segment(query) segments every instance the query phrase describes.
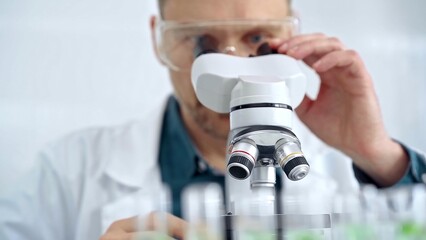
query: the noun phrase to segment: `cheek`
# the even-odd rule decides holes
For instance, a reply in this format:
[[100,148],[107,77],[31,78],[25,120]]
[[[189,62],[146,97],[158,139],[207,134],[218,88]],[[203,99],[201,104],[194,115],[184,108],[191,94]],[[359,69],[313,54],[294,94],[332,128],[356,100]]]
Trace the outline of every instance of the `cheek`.
[[174,90],[177,96],[180,100],[185,102],[187,104],[193,105],[197,103],[197,99],[191,81],[190,77],[190,73],[184,72],[180,72],[170,71],[170,76]]

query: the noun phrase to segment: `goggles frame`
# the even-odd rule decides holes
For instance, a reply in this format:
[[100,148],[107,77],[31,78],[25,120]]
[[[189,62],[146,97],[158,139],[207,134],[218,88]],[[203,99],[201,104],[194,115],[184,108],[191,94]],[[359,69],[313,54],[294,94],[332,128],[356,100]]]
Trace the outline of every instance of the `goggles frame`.
[[[163,20],[158,16],[156,17],[155,36],[155,48],[160,59],[167,67],[175,71],[182,71],[186,68],[182,68],[170,61],[166,54],[162,49],[162,43],[164,38],[163,33],[169,30],[176,30],[188,28],[193,27],[204,27],[227,26],[247,26],[254,25],[252,26],[261,25],[288,25],[292,27],[293,34],[298,34],[300,31],[300,19],[293,16],[289,16],[285,18],[281,19],[247,19],[225,20],[211,20],[199,22],[193,21],[177,21]],[[236,48],[233,46],[228,46],[224,49],[231,47]]]

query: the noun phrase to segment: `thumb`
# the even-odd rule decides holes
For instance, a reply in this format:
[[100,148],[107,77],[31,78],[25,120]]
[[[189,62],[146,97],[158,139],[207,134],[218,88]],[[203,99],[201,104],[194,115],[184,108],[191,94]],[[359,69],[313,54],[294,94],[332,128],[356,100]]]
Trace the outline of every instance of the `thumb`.
[[314,101],[310,99],[307,95],[305,95],[303,100],[300,104],[295,110],[296,113],[300,119],[304,122],[304,120],[306,117],[306,115],[309,111],[311,107],[314,102]]

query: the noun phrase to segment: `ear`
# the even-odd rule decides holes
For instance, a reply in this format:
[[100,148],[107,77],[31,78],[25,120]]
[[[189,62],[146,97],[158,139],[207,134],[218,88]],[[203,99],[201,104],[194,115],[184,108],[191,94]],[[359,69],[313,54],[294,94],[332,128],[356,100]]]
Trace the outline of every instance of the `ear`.
[[153,15],[150,18],[150,26],[152,45],[153,49],[155,53],[157,59],[162,65],[166,66],[165,64],[160,57],[159,50],[159,48],[157,40],[156,29],[158,24],[158,17],[157,17]]

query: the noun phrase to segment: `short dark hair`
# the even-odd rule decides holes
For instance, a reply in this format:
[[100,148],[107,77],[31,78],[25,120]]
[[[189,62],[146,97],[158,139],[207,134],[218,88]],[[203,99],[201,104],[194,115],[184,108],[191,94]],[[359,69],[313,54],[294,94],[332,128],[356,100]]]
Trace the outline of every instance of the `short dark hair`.
[[[164,9],[164,5],[167,0],[158,0],[158,6],[161,18],[164,18],[164,12],[163,14]],[[287,0],[287,1],[289,5],[290,7],[291,5],[292,0]],[[291,12],[291,9],[289,9],[289,12]]]

